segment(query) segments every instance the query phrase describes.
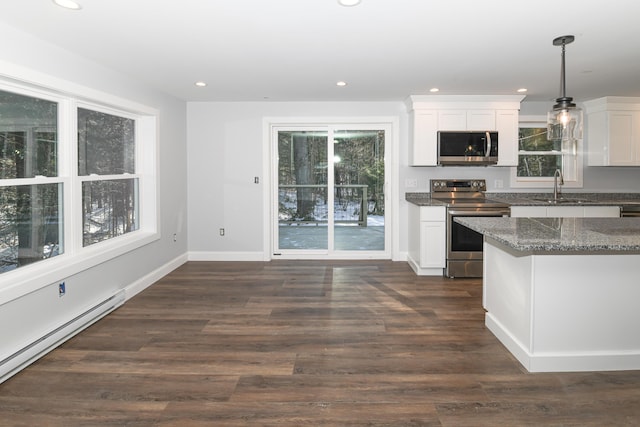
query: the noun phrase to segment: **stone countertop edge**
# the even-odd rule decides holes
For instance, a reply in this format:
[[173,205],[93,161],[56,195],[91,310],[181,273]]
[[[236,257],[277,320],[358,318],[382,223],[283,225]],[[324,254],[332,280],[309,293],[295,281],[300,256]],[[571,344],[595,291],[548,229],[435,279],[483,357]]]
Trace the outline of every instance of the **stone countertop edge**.
[[602,253],[607,254],[640,253],[640,218],[520,218],[498,217],[456,217],[455,221],[504,245],[519,252],[550,254]]
[[420,206],[447,206],[444,202],[431,198],[431,193],[426,192],[424,193],[405,193],[405,200],[415,205]]
[[[621,206],[628,205],[636,205],[640,204],[640,193],[570,193],[561,193],[561,197],[564,199],[563,206],[588,206],[617,205]],[[544,200],[552,199],[553,195],[549,193],[516,193],[486,192],[485,197],[490,200],[506,203],[512,206],[557,206]],[[405,195],[405,200],[417,206],[442,206],[445,204],[431,198],[431,193],[427,192],[407,192]],[[573,204],[571,200],[577,200]]]

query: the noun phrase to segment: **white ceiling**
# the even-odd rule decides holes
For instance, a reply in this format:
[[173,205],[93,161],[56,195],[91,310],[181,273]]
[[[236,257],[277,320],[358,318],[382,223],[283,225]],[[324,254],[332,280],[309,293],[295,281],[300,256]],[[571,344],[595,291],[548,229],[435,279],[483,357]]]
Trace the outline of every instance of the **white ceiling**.
[[[561,48],[551,45],[556,36],[574,34],[577,41],[567,46],[567,94],[579,102],[602,96],[640,96],[640,0],[585,1],[581,0],[364,0],[356,7],[341,7],[336,0],[76,0],[83,6],[81,11],[64,10],[48,0],[0,0],[0,20],[111,68],[116,69],[182,99],[192,101],[370,101],[401,100],[412,94],[427,94],[430,87],[440,87],[440,94],[515,94],[516,89],[526,86],[528,101],[552,101],[559,93]],[[194,87],[198,79],[209,83],[205,88]],[[345,88],[335,86],[340,79],[349,83]]]

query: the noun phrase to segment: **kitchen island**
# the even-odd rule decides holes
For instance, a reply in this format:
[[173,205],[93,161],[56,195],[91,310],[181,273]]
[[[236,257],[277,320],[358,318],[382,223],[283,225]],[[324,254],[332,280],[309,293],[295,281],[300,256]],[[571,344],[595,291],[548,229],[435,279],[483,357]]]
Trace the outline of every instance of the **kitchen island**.
[[486,311],[485,324],[529,372],[621,370],[640,370],[640,218],[479,218],[465,217],[455,219],[460,223],[484,235],[484,252],[483,305]]

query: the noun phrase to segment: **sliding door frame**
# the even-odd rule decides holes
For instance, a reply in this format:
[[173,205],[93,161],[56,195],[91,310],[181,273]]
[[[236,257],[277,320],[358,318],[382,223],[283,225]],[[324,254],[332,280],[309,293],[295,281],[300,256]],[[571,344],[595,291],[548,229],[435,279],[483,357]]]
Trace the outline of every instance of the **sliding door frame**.
[[[397,260],[399,251],[399,230],[398,217],[399,213],[398,172],[399,120],[397,116],[378,116],[376,117],[302,118],[293,118],[267,117],[263,119],[263,248],[264,260],[281,259],[393,259]],[[287,127],[294,128],[320,128],[337,130],[348,129],[385,129],[385,152],[384,156],[385,170],[385,251],[336,251],[316,251],[304,254],[275,255],[276,241],[277,236],[274,230],[275,219],[278,214],[274,187],[277,183],[277,141],[273,140],[277,128],[282,129]]]

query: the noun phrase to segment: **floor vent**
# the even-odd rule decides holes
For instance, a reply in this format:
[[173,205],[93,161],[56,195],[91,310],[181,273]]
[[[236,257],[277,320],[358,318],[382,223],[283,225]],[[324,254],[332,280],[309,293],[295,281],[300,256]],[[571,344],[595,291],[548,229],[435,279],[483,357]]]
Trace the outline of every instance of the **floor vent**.
[[0,384],[24,368],[100,319],[124,304],[125,300],[125,291],[121,290],[103,301],[99,303],[62,325],[29,344],[6,358],[0,362]]

